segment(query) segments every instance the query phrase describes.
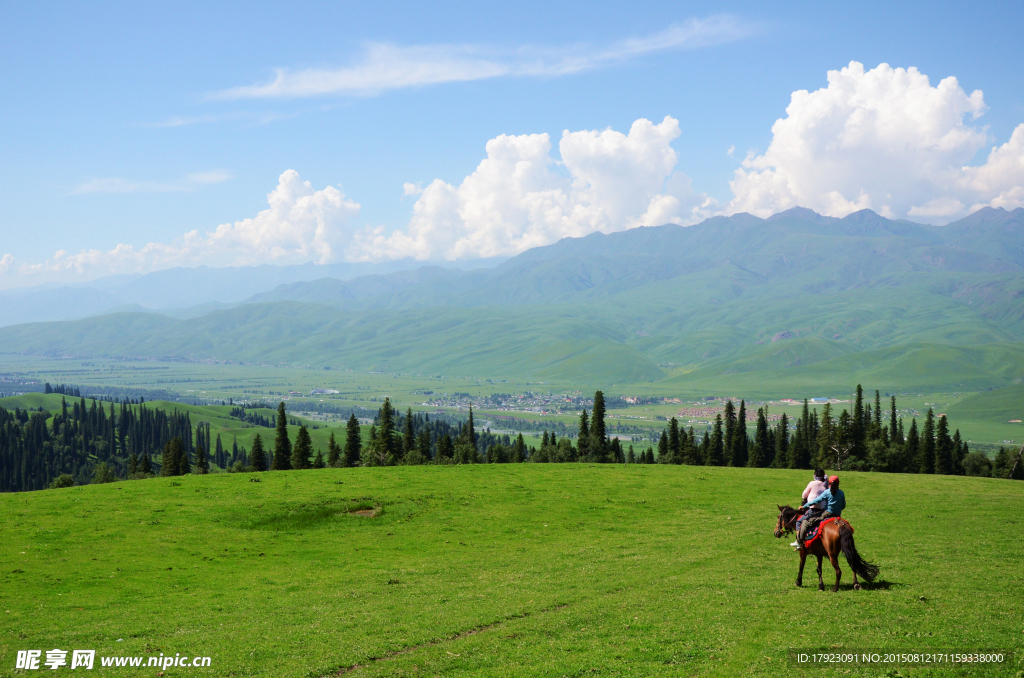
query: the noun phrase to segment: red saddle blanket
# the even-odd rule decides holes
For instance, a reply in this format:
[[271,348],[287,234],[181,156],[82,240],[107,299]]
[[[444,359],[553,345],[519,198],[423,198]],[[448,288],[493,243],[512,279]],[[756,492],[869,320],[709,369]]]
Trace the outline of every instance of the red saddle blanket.
[[[840,517],[832,517],[818,523],[813,532],[813,533],[806,538],[804,544],[805,548],[809,548],[816,539],[819,538],[824,526],[830,523],[837,522],[848,522]],[[852,532],[852,525],[851,530]]]

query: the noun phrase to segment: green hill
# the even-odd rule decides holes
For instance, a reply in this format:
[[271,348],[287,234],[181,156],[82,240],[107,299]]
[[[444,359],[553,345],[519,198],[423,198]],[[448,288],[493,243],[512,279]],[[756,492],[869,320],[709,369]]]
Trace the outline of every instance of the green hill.
[[[168,478],[0,496],[0,529],[8,546],[0,552],[5,630],[0,642],[8,673],[20,649],[95,649],[97,675],[154,675],[158,669],[102,668],[102,657],[210,656],[210,668],[177,670],[215,676],[535,676],[632,675],[653,676],[822,675],[822,668],[798,669],[788,662],[791,648],[895,652],[994,649],[1018,653],[1013,665],[926,669],[929,676],[1005,676],[1021,670],[1020,587],[1024,542],[1019,519],[1024,500],[1014,482],[976,478],[845,473],[843,479],[859,552],[882,568],[877,585],[853,592],[847,561],[840,593],[818,592],[810,568],[803,589],[793,587],[798,557],[773,533],[777,504],[792,502],[807,481],[806,472],[672,466],[519,465],[369,468]],[[853,668],[861,676],[915,675],[924,669],[890,666]],[[376,518],[354,515],[353,510],[377,508]]]
[[524,253],[494,268],[463,272],[432,267],[347,281],[327,279],[282,286],[243,305],[182,321],[151,314],[124,313],[65,323],[41,323],[0,329],[0,343],[6,351],[36,354],[329,366],[375,371],[557,381],[570,384],[633,384],[670,379],[674,386],[741,388],[770,383],[843,393],[857,381],[893,388],[977,390],[1005,387],[1024,377],[1020,353],[1024,336],[1024,210],[984,210],[944,228],[892,221],[866,210],[838,220],[796,209],[763,220],[746,214],[714,218],[694,227],[661,226],[566,240]]

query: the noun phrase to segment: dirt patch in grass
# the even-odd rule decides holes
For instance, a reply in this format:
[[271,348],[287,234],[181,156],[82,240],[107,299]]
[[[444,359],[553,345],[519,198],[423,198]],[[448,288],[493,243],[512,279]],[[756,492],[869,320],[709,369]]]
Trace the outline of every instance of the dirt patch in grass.
[[246,527],[253,530],[290,531],[314,529],[345,518],[346,516],[377,517],[383,514],[383,508],[379,503],[364,499],[359,500],[327,502],[319,504],[303,504],[263,515],[249,522]]

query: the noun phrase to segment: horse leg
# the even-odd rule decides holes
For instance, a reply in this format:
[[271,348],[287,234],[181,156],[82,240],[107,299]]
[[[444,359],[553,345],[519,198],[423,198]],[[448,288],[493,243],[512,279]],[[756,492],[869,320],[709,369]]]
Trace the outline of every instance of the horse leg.
[[836,578],[834,587],[832,588],[832,592],[838,592],[841,578],[841,572],[838,561],[837,555],[834,553],[829,553],[829,559],[835,571]]
[[798,576],[796,580],[796,587],[802,587],[802,576],[805,564],[806,556],[806,551],[802,546],[799,550],[800,558],[800,563],[799,567]]
[[817,573],[819,582],[818,587],[818,591],[824,591],[825,588],[823,583],[822,572],[822,565],[823,559],[822,555],[817,555]]

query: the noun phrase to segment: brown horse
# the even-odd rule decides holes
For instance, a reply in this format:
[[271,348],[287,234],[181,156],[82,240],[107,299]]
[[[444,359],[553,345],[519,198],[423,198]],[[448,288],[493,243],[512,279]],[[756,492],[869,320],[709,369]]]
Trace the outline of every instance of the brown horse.
[[[800,565],[795,586],[802,587],[802,578],[807,554],[817,557],[818,590],[825,590],[822,575],[822,559],[827,556],[835,571],[836,579],[832,591],[837,593],[842,573],[838,561],[838,556],[841,551],[853,571],[853,588],[860,591],[861,586],[857,579],[858,575],[868,582],[872,581],[878,576],[879,570],[877,566],[861,558],[855,547],[852,526],[845,519],[841,518],[824,526],[820,536],[813,542],[809,551],[801,540],[799,545]],[[774,535],[777,539],[793,531],[797,520],[802,513],[789,506],[777,506],[780,512]]]

